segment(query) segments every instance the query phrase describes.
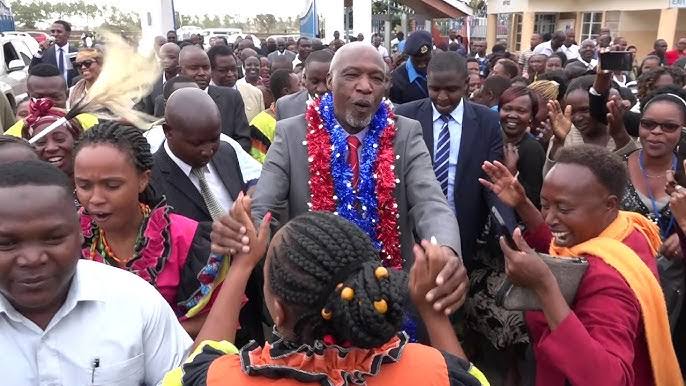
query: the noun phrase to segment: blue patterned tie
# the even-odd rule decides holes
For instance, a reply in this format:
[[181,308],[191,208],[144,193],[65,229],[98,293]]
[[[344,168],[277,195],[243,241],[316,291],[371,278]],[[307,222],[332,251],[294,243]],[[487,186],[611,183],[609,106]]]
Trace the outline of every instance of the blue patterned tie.
[[450,142],[449,124],[451,117],[448,115],[442,115],[440,118],[444,123],[439,133],[436,149],[434,156],[434,169],[436,177],[443,192],[446,198],[448,194],[449,166]]

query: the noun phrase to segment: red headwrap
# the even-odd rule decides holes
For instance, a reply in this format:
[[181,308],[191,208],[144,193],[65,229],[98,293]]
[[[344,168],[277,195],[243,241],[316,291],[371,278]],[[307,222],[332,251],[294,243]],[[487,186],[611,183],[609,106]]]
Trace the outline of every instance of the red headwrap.
[[[34,130],[38,127],[45,124],[50,124],[65,116],[67,114],[64,110],[54,107],[54,103],[53,100],[46,98],[42,98],[38,99],[31,99],[29,105],[29,115],[24,120],[24,124],[22,132],[22,137],[29,140],[34,134]],[[79,139],[81,132],[81,128],[70,122],[66,122],[65,125],[69,132],[73,135],[75,139]]]

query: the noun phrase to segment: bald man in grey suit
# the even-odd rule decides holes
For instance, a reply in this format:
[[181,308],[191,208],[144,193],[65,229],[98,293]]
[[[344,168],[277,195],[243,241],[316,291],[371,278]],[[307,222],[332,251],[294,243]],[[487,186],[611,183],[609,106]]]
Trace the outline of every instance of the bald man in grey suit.
[[[398,205],[401,249],[405,269],[409,269],[413,261],[412,249],[417,239],[429,240],[434,236],[441,247],[444,267],[436,282],[443,282],[429,292],[436,309],[449,313],[456,311],[464,301],[467,292],[468,282],[466,271],[459,256],[461,248],[458,223],[435,177],[430,156],[422,136],[422,130],[419,122],[398,116],[395,122],[397,129],[394,140],[394,150],[397,157],[394,170],[398,182],[395,189],[395,197]],[[303,143],[306,137],[307,125],[304,114],[277,122],[276,135],[269,149],[252,202],[252,215],[256,223],[260,223],[268,210],[274,215],[277,226],[300,214],[307,212],[310,195],[307,145]],[[368,126],[384,95],[384,63],[379,53],[371,45],[362,43],[350,43],[338,50],[332,62],[327,82],[332,92],[335,116],[348,135],[357,135]],[[213,239],[216,252],[230,253],[242,249],[250,240],[239,231],[242,225],[229,214],[214,223],[215,235]]]

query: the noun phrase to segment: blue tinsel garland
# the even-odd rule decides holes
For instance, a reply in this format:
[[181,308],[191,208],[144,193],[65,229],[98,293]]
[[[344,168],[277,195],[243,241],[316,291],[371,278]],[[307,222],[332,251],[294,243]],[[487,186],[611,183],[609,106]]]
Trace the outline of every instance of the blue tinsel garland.
[[333,99],[331,94],[327,93],[321,99],[319,110],[323,125],[330,137],[332,145],[332,155],[330,163],[337,203],[337,213],[358,226],[369,236],[377,250],[381,250],[382,247],[377,237],[376,226],[379,221],[378,207],[376,193],[376,179],[374,174],[381,135],[388,124],[387,120],[388,114],[385,106],[382,102],[370,122],[369,129],[363,141],[359,172],[358,187],[357,194],[352,185],[352,171],[347,161],[348,148],[347,141],[348,135],[337,121],[334,114]]

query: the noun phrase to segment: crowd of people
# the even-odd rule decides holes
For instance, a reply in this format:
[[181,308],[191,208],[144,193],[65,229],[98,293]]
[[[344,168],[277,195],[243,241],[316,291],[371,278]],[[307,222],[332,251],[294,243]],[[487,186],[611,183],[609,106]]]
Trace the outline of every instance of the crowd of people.
[[[178,40],[175,30],[155,39],[157,82],[129,107],[154,119],[149,127],[134,127],[129,120],[99,110],[72,112],[107,74],[108,42],[78,49],[70,41],[71,24],[58,19],[31,64],[27,84],[29,99],[18,104],[15,120],[4,119],[0,144],[0,346],[7,355],[0,368],[9,385],[226,385],[230,384],[413,385],[683,385],[686,366],[686,313],[684,309],[686,238],[686,36],[671,50],[661,38],[645,58],[635,58],[631,71],[603,69],[603,52],[638,52],[631,42],[603,27],[599,36],[576,43],[574,30],[532,36],[530,48],[516,54],[478,39],[468,41],[453,31],[441,42],[425,31],[397,35],[388,51],[379,34],[345,43],[337,32],[327,45],[317,38],[267,39],[258,49],[250,35],[229,42],[224,38]],[[506,283],[525,290],[534,308],[506,308],[502,301]],[[586,270],[569,294],[569,277],[554,267],[572,262]]]

